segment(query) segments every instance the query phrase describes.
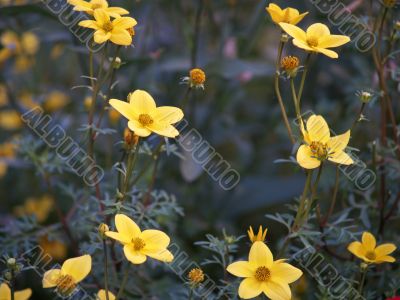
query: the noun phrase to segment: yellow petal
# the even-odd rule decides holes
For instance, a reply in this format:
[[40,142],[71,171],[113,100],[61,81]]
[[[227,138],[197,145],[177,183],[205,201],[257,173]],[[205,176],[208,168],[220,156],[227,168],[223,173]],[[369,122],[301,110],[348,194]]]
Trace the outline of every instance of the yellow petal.
[[299,48],[309,51],[315,51],[314,48],[310,47],[305,41],[296,39],[293,39],[293,44]]
[[[98,300],[105,300],[107,299],[106,296],[106,291],[102,289],[101,291],[100,289],[97,295]],[[110,300],[115,300],[116,298],[114,294],[109,291],[108,292],[108,299]]]
[[159,230],[156,230],[153,229],[149,230],[145,230],[141,233],[140,238],[142,238],[146,244],[145,249],[148,250],[152,250],[163,249],[167,248],[170,242],[170,239],[167,234]]
[[283,262],[275,262],[272,267],[271,270],[271,276],[275,282],[282,283],[286,283],[288,284],[293,282],[297,280],[302,276],[303,272],[299,269],[287,263]]
[[77,6],[85,6],[83,7],[91,8],[91,4],[88,2],[80,0],[69,0],[67,1],[70,5]]
[[294,25],[286,23],[280,23],[281,28],[288,34],[295,39],[302,41],[306,41],[306,33],[300,28]]
[[329,149],[330,149],[330,153],[336,153],[344,150],[347,146],[349,142],[350,138],[350,130],[349,130],[343,134],[330,138],[328,145]]
[[128,122],[128,126],[130,130],[131,130],[137,135],[141,137],[146,137],[150,135],[152,131],[142,126],[139,122],[135,120],[132,120]]
[[98,25],[95,21],[91,20],[83,20],[78,23],[79,26],[87,28],[96,29],[94,30],[100,29]]
[[246,261],[239,261],[231,264],[227,267],[227,271],[233,275],[239,277],[253,277],[255,272],[255,269],[253,265]]
[[356,241],[351,243],[350,243],[347,248],[349,252],[350,252],[356,256],[360,258],[363,258],[365,255],[365,250],[363,246],[360,242]]
[[130,104],[124,101],[119,100],[115,99],[111,99],[110,101],[109,99],[109,104],[126,118],[129,120],[136,120],[138,119],[138,115],[135,111],[134,107]]
[[136,24],[137,26],[137,22],[134,18],[128,17],[121,17],[116,19],[112,22],[115,28],[116,27],[117,27],[121,29],[126,29],[134,27]]
[[314,169],[319,167],[321,163],[317,158],[315,158],[309,146],[305,145],[301,145],[298,150],[297,152],[296,159],[300,166],[306,169]]
[[262,282],[257,281],[255,278],[245,278],[241,283],[239,287],[238,293],[240,297],[240,298],[247,299],[255,298],[256,297],[262,293]]
[[105,31],[101,29],[96,31],[95,30],[94,36],[94,40],[96,43],[101,44],[105,42],[111,38],[112,34],[109,32],[105,32]]
[[123,15],[129,14],[129,11],[126,10],[120,7],[110,7],[105,9],[108,14],[112,17],[117,18]]
[[264,284],[263,289],[264,292],[266,296],[273,300],[290,300],[291,298],[291,292],[290,288],[288,284],[283,284],[272,281],[274,280],[269,280]]
[[307,32],[306,30],[307,37],[314,37],[319,39],[325,36],[329,36],[330,35],[330,31],[328,27],[325,25],[321,23],[315,23],[308,27]]
[[115,224],[119,234],[121,234],[125,238],[131,240],[132,238],[139,237],[141,233],[141,231],[138,225],[131,219],[127,216],[123,214],[117,214],[115,217]]
[[350,38],[348,36],[340,35],[328,35],[330,36],[325,36],[319,39],[318,46],[318,47],[325,48],[337,47],[345,44],[349,42],[350,42]]
[[249,262],[252,264],[259,266],[264,266],[268,268],[272,265],[273,261],[273,256],[270,250],[267,245],[260,241],[255,241],[257,242],[254,242],[250,250],[249,257]]
[[152,131],[162,136],[173,138],[174,138],[179,135],[179,131],[174,127],[171,125],[164,127],[161,128],[156,126],[158,125],[154,123],[155,124],[151,124],[149,127]]
[[92,259],[90,255],[85,255],[78,257],[69,259],[64,262],[61,269],[62,274],[67,274],[73,277],[76,283],[78,283],[81,281],[90,273],[92,265]]
[[103,27],[104,23],[106,23],[110,22],[110,17],[106,12],[104,9],[96,9],[94,12],[94,17],[99,24],[99,27]]
[[307,127],[307,131],[311,140],[314,141],[324,143],[324,144],[329,142],[330,138],[330,131],[328,126],[325,120],[322,116],[318,115],[312,115],[307,121],[306,125]]
[[56,283],[59,278],[61,274],[61,270],[59,269],[51,269],[53,270],[46,271],[43,277],[42,283],[43,287],[44,288],[48,288],[55,287],[56,285]]
[[14,293],[15,300],[28,300],[30,298],[32,294],[32,290],[30,289],[23,289],[25,290],[18,291]]
[[338,54],[334,51],[328,49],[320,48],[322,47],[317,47],[313,49],[313,51],[321,53],[331,58],[335,58],[334,59],[338,58]]
[[83,6],[77,5],[79,6],[74,6],[73,10],[76,11],[80,11],[85,12],[91,15],[93,14],[93,9],[91,7]]
[[301,14],[295,19],[293,20],[292,24],[295,25],[301,21],[308,13],[309,12],[304,12],[306,13]]
[[114,29],[111,34],[110,39],[114,44],[125,46],[128,46],[132,44],[132,38],[128,31],[124,29]]
[[383,244],[376,247],[375,251],[378,258],[388,255],[395,251],[397,247],[393,244],[389,243],[385,244]]
[[382,256],[384,257],[380,257],[376,259],[376,263],[382,263],[387,262],[392,263],[396,261],[396,259],[394,257],[390,256]]
[[109,232],[105,232],[105,235],[122,243],[122,244],[126,244],[131,242],[131,239],[117,232],[107,231]]
[[167,262],[168,263],[173,261],[173,255],[170,251],[166,249],[156,250],[149,250],[145,248],[140,252],[152,258],[163,262]]
[[279,6],[273,3],[270,3],[268,7],[266,9],[267,11],[270,15],[274,23],[278,24],[283,21],[283,12]]
[[363,247],[364,247],[366,251],[374,251],[374,250],[376,246],[376,240],[374,236],[370,233],[368,232],[364,232],[362,236],[362,241]]
[[342,151],[334,154],[330,157],[329,156],[328,160],[339,164],[345,165],[349,165],[354,163],[353,159],[346,153]]
[[283,10],[284,14],[284,18],[283,22],[287,23],[292,24],[294,25],[296,20],[299,15],[299,11],[296,9],[289,7]]
[[3,299],[6,300],[10,300],[11,298],[11,290],[7,284],[6,283],[2,283],[0,286],[0,299],[3,300]]
[[129,97],[129,101],[130,103],[134,108],[138,115],[139,114],[151,114],[156,108],[156,104],[152,96],[147,92],[143,90],[137,90],[130,94]]
[[168,124],[173,124],[180,121],[183,117],[184,116],[183,112],[180,108],[169,106],[163,106],[161,107],[157,107],[154,114],[154,118],[155,118],[157,122],[160,122]]
[[140,264],[144,263],[147,259],[146,255],[137,251],[134,251],[132,247],[132,246],[125,245],[123,249],[126,257],[131,263],[136,264]]

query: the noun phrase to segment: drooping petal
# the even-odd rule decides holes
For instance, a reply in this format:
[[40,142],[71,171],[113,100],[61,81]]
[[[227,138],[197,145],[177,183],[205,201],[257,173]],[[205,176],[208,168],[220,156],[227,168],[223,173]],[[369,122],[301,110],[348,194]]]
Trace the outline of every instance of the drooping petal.
[[94,36],[94,40],[96,43],[101,44],[105,42],[111,38],[112,34],[109,32],[105,32],[105,31],[101,29],[96,31],[95,30]]
[[81,281],[90,273],[92,265],[92,259],[90,255],[85,255],[78,257],[69,259],[64,262],[61,269],[62,274],[67,274],[73,277],[76,283],[78,283]]
[[273,3],[270,3],[268,7],[266,7],[267,12],[269,13],[274,23],[278,24],[283,21],[283,12],[279,6]]
[[138,115],[135,111],[134,107],[131,104],[124,101],[119,100],[115,99],[110,99],[109,102],[110,105],[114,108],[126,118],[129,120],[136,120],[138,119]]
[[384,256],[388,255],[395,251],[397,247],[393,244],[389,243],[385,244],[383,244],[376,247],[375,251],[378,258]]
[[42,282],[43,288],[49,288],[54,287],[57,285],[57,281],[59,278],[61,274],[61,270],[59,269],[51,269],[53,270],[46,271],[43,277],[43,278]]
[[364,232],[362,236],[362,242],[363,246],[366,250],[367,251],[372,251],[375,249],[376,245],[376,240],[374,236],[370,233],[368,232]]
[[92,20],[83,20],[78,23],[78,25],[82,27],[89,28],[97,30],[100,29],[100,28],[96,22]]
[[295,19],[294,20],[292,24],[296,25],[298,23],[308,14],[308,12],[304,12],[306,13],[301,14]]
[[114,29],[113,30],[110,37],[111,42],[112,42],[115,44],[124,46],[128,46],[132,44],[132,38],[128,31],[124,29],[116,29],[118,28]]
[[142,126],[138,121],[134,120],[128,122],[128,126],[131,131],[132,131],[137,135],[141,137],[146,137],[148,136],[153,132],[149,129]]
[[136,251],[133,250],[132,246],[125,245],[123,249],[124,251],[124,253],[127,259],[134,264],[140,264],[144,263],[147,259],[146,255],[143,254],[143,253]]
[[166,123],[167,124],[173,124],[178,122],[182,119],[184,115],[183,112],[180,108],[169,106],[160,106],[162,107],[157,107],[155,112],[154,115],[156,122]]
[[247,299],[255,298],[256,297],[262,293],[262,282],[257,281],[255,278],[245,278],[240,284],[238,292],[240,298]]
[[300,28],[294,25],[286,23],[279,23],[279,24],[284,31],[295,39],[306,42],[306,33]]
[[351,243],[350,243],[347,248],[349,252],[350,252],[356,256],[360,258],[364,257],[365,255],[365,250],[363,246],[360,242],[356,241]]
[[137,90],[135,91],[129,95],[129,101],[132,106],[133,106],[137,114],[149,114],[153,112],[156,108],[156,104],[152,96],[147,92],[143,90]]
[[376,263],[382,263],[387,262],[392,263],[396,261],[396,259],[394,257],[390,256],[386,255],[388,256],[383,256],[376,259]]
[[263,286],[263,290],[266,296],[270,298],[272,300],[290,300],[291,298],[291,292],[290,288],[288,284],[283,284],[275,282],[272,280],[268,280]]
[[169,125],[165,127],[161,127],[161,128],[156,124],[152,124],[148,126],[152,131],[162,136],[173,138],[174,138],[179,135],[179,131],[174,127],[171,125]]
[[323,37],[326,36],[330,35],[330,31],[328,27],[324,24],[320,23],[315,23],[308,27],[307,31],[306,32],[307,37],[313,37],[318,38],[318,40]]
[[302,276],[303,272],[299,269],[287,263],[283,262],[274,262],[274,263],[271,269],[271,276],[275,282],[288,284],[293,282],[297,280]]
[[323,37],[319,39],[318,46],[319,47],[324,48],[328,48],[337,47],[345,44],[349,42],[350,42],[350,38],[348,36],[342,35],[330,35],[328,36],[323,36]]
[[146,249],[150,250],[163,249],[167,248],[170,242],[170,239],[167,234],[159,230],[149,229],[151,230],[145,230],[142,232],[140,237],[143,239],[146,245],[145,248]]
[[354,163],[353,159],[346,153],[342,151],[341,152],[335,153],[330,157],[329,156],[328,160],[339,164],[345,165],[349,165]]
[[23,289],[25,290],[18,291],[14,293],[14,299],[17,300],[27,300],[31,297],[32,293],[32,291],[29,287],[28,289]]
[[130,243],[131,239],[117,232],[107,231],[109,232],[105,232],[105,235],[110,238],[114,239],[124,244]]
[[6,283],[2,283],[0,286],[0,297],[1,297],[0,299],[8,300],[11,299],[11,290],[7,284]]
[[299,48],[303,49],[307,51],[316,51],[311,47],[305,42],[303,40],[293,39],[293,44]]
[[314,169],[319,167],[321,163],[321,161],[314,157],[314,155],[308,145],[301,145],[298,150],[297,152],[296,159],[300,166],[306,169]]
[[227,271],[233,275],[239,277],[253,277],[254,275],[255,270],[254,266],[247,261],[239,261],[231,264],[227,267]]
[[313,49],[315,50],[313,51],[321,53],[331,58],[335,58],[334,59],[338,58],[338,54],[334,51],[320,47],[317,47]]
[[136,24],[137,26],[137,22],[134,18],[128,17],[120,17],[113,20],[113,26],[122,29],[127,29],[135,26]]
[[264,266],[268,268],[272,265],[273,261],[273,256],[270,250],[267,245],[260,241],[255,241],[257,242],[254,242],[250,250],[249,255],[249,262],[257,266]]
[[349,130],[343,134],[330,138],[328,145],[329,149],[330,149],[330,153],[335,153],[343,151],[347,146],[349,142],[350,138],[350,130]]
[[163,262],[168,262],[166,263],[172,262],[174,257],[172,253],[168,250],[167,249],[155,250],[149,250],[145,248],[140,252],[152,258]]
[[127,216],[123,214],[117,214],[115,217],[115,224],[118,231],[123,237],[130,240],[133,238],[140,236],[141,232],[141,231],[138,225],[131,219]]
[[310,139],[313,141],[324,143],[324,144],[329,142],[330,138],[330,131],[328,125],[323,117],[319,115],[312,115],[307,121],[306,125],[307,127],[307,131],[309,134]]
[[[100,289],[97,295],[98,300],[105,300],[107,299],[106,296],[106,291],[102,289],[101,291]],[[114,294],[112,292],[108,291],[108,299],[110,300],[115,300],[116,298]]]

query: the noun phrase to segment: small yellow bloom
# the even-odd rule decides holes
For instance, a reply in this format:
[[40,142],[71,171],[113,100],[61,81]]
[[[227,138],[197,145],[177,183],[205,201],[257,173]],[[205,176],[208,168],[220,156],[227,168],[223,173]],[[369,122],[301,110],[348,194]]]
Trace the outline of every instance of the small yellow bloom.
[[263,229],[261,225],[259,226],[259,230],[257,234],[258,235],[255,235],[253,230],[252,226],[250,226],[248,231],[247,231],[250,241],[253,243],[257,241],[259,241],[264,242],[266,237],[267,231],[268,230],[266,227],[265,232]]
[[372,234],[368,232],[364,232],[362,236],[362,242],[358,242],[358,241],[350,243],[347,249],[353,254],[368,264],[380,264],[386,262],[392,263],[395,262],[395,258],[388,255],[396,250],[396,246],[391,243],[383,244],[376,247],[376,239]]
[[171,262],[173,259],[173,255],[167,248],[170,242],[170,238],[163,232],[158,230],[147,230],[141,231],[138,225],[131,219],[125,215],[121,214],[117,214],[115,217],[115,224],[117,232],[110,231],[105,233],[107,236],[120,242],[123,246],[124,253],[127,259],[134,264],[142,264],[147,260],[147,256],[151,257],[151,258],[165,262]]
[[171,125],[178,122],[183,118],[183,113],[181,109],[170,106],[166,106],[156,107],[156,104],[152,96],[145,91],[141,90],[137,90],[128,96],[129,103],[116,99],[112,99],[109,101],[110,105],[116,109],[122,115],[129,120],[128,127],[137,135],[141,137],[147,137],[153,132],[162,136],[174,138],[179,134],[178,130]]
[[59,110],[67,105],[69,101],[69,96],[64,93],[60,91],[54,91],[50,93],[49,93],[46,98],[43,104],[43,108],[48,112],[53,112]]
[[59,261],[63,259],[67,256],[67,247],[64,243],[57,240],[49,240],[47,236],[42,236],[39,240],[39,244],[40,246],[46,254],[48,254],[54,259]]
[[28,198],[22,206],[17,206],[14,211],[17,216],[34,215],[39,223],[44,222],[47,218],[54,206],[54,200],[51,196],[45,195],[40,198]]
[[316,23],[308,27],[306,32],[300,28],[294,25],[287,23],[280,23],[281,28],[288,34],[293,37],[293,44],[298,47],[305,50],[317,53],[321,53],[331,58],[338,58],[338,54],[334,51],[327,49],[330,48],[337,47],[345,44],[349,42],[350,38],[348,36],[340,35],[331,35],[329,28],[325,25],[320,23]]
[[[97,300],[105,300],[107,299],[106,295],[106,291],[102,289],[101,291],[100,289],[97,295]],[[112,292],[108,291],[108,300],[115,300],[116,298],[114,294]]]
[[93,0],[89,1],[77,0],[68,0],[68,3],[74,6],[73,10],[78,11],[82,11],[90,15],[93,15],[95,10],[98,9],[103,9],[106,13],[112,17],[117,18],[123,15],[129,14],[129,11],[119,7],[108,7],[108,2],[105,0]]
[[234,262],[227,267],[227,271],[235,276],[245,278],[240,284],[238,292],[240,297],[244,299],[254,298],[263,293],[269,298],[273,300],[291,300],[291,291],[289,285],[299,279],[302,275],[302,271],[287,263],[282,259],[274,261],[273,256],[267,245],[257,240],[252,246],[249,253],[249,260]]
[[308,13],[309,12],[307,12],[300,14],[298,10],[290,7],[286,8],[282,10],[279,6],[273,3],[272,3],[267,7],[266,8],[267,12],[269,13],[274,23],[278,24],[282,22],[291,24],[295,25],[301,21]]
[[99,44],[101,44],[109,40],[113,43],[119,45],[127,46],[131,45],[132,41],[132,37],[128,30],[128,29],[133,27],[137,24],[136,20],[130,17],[119,17],[111,21],[110,16],[105,10],[101,9],[96,9],[94,12],[94,16],[95,20],[86,20],[79,22],[78,26],[79,25],[83,27],[90,28],[95,30],[94,37],[94,41]]
[[[11,290],[7,284],[6,283],[2,283],[0,286],[0,299],[3,300],[11,300]],[[14,299],[17,300],[27,300],[31,297],[32,291],[31,289],[25,289],[23,290],[14,292]]]
[[22,121],[19,114],[16,111],[12,110],[2,110],[4,111],[0,111],[0,127],[9,130],[15,130],[21,128],[22,124]]
[[198,285],[203,282],[205,278],[204,273],[201,268],[192,268],[188,275],[189,281],[192,285]]
[[121,115],[117,110],[113,109],[109,109],[108,114],[109,119],[111,123],[111,124],[116,125],[120,119]]
[[64,296],[68,296],[74,291],[78,283],[80,282],[90,273],[92,265],[92,260],[90,255],[83,255],[83,256],[72,258],[65,261],[60,269],[54,269],[47,271],[44,275],[42,282],[44,288],[49,288],[56,287],[58,293]]
[[353,164],[352,158],[346,153],[344,151],[348,144],[350,137],[350,130],[343,134],[334,137],[330,137],[330,130],[325,120],[322,116],[312,115],[307,121],[305,130],[303,123],[301,123],[301,129],[304,139],[305,144],[301,145],[298,150],[296,159],[300,166],[306,169],[313,169],[319,167],[323,161],[328,160],[339,164],[348,165]]
[[193,68],[195,69],[190,70],[190,78],[189,76],[190,85],[193,87],[200,87],[204,89],[204,84],[206,80],[206,76],[205,72],[201,69],[197,68]]

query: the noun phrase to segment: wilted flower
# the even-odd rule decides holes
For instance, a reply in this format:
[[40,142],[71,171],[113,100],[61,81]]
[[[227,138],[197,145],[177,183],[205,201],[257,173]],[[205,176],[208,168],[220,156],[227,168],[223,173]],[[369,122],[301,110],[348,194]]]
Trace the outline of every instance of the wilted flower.
[[266,227],[265,232],[263,229],[261,225],[260,224],[259,229],[257,235],[255,235],[253,230],[252,226],[250,226],[248,231],[247,231],[250,241],[253,243],[257,241],[259,241],[264,242],[265,240],[268,229]]
[[[10,300],[12,299],[11,294],[11,290],[7,284],[6,283],[2,283],[0,286],[0,299],[3,300]],[[14,300],[27,300],[31,297],[32,291],[31,289],[25,289],[23,290],[14,292]]]
[[204,273],[201,268],[193,268],[188,274],[189,281],[191,285],[196,286],[203,282],[205,278]]
[[92,260],[90,255],[83,255],[83,256],[72,258],[65,261],[60,269],[54,269],[47,271],[44,275],[42,283],[44,288],[49,288],[56,287],[57,292],[63,296],[67,296],[71,294],[75,289],[78,283],[80,282],[90,273],[92,265]]
[[240,284],[238,292],[240,297],[244,299],[254,298],[263,293],[272,300],[279,300],[283,299],[287,300],[291,299],[291,291],[289,285],[299,279],[302,275],[302,271],[285,262],[284,259],[274,261],[273,256],[267,245],[257,240],[252,246],[249,253],[249,260],[234,262],[227,267],[228,272],[236,276],[245,278]]
[[282,22],[291,24],[295,25],[301,21],[308,13],[309,12],[306,12],[302,14],[300,14],[298,10],[290,7],[283,9],[282,9],[277,5],[273,3],[270,3],[268,7],[266,7],[267,12],[269,13],[274,23],[278,24]]
[[67,246],[63,242],[56,240],[49,240],[48,236],[47,235],[43,236],[39,239],[39,246],[43,249],[44,253],[49,254],[52,258],[56,260],[60,260],[64,259],[67,255]]
[[281,67],[286,73],[289,77],[295,77],[297,73],[299,66],[299,59],[295,56],[286,56],[282,58],[281,63]]
[[89,1],[77,0],[68,0],[68,3],[74,6],[73,10],[78,11],[82,11],[90,15],[93,15],[95,10],[99,9],[103,9],[107,14],[115,18],[117,18],[123,15],[129,14],[129,11],[126,10],[120,7],[110,7],[108,6],[108,2],[105,0],[93,0]]
[[281,28],[288,34],[293,37],[293,44],[298,47],[305,50],[313,52],[320,53],[332,58],[338,58],[338,54],[328,48],[338,47],[349,42],[350,38],[348,36],[340,35],[331,35],[329,28],[325,25],[320,23],[316,23],[308,27],[306,32],[300,28],[294,25],[286,23],[280,23]]
[[147,260],[147,256],[151,257],[151,258],[165,262],[171,262],[173,259],[173,255],[167,248],[170,242],[170,238],[163,232],[158,230],[147,230],[141,231],[137,224],[127,216],[122,214],[117,214],[115,217],[115,225],[118,232],[107,231],[106,235],[111,238],[116,240],[124,246],[124,253],[127,259],[134,264],[142,264]]
[[137,144],[139,140],[139,136],[138,136],[132,131],[127,127],[124,130],[124,140],[126,145],[130,147],[130,146],[135,145]]
[[362,236],[362,241],[360,242],[356,241],[349,244],[348,249],[350,252],[368,264],[380,264],[386,262],[392,263],[395,262],[395,258],[389,255],[396,250],[396,246],[391,243],[383,244],[376,247],[376,239],[372,234],[368,232],[364,232]]

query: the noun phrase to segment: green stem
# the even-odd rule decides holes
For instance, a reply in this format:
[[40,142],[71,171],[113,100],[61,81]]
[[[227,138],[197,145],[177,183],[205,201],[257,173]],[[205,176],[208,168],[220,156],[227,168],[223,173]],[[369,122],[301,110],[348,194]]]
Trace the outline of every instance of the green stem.
[[14,271],[13,269],[10,270],[11,274],[10,288],[11,292],[11,300],[14,300],[15,298],[15,294],[14,279],[15,276]]
[[116,297],[116,300],[119,300],[123,295],[126,284],[128,280],[129,273],[129,269],[130,265],[128,263],[128,266],[126,268],[122,281],[120,288]]
[[330,207],[326,216],[323,221],[321,225],[324,226],[325,226],[333,212],[336,204],[337,196],[338,193],[340,172],[339,165],[336,165],[336,169],[335,182],[333,194]]
[[193,298],[193,289],[194,288],[190,287],[189,296],[188,295],[188,300],[192,300]]
[[364,103],[362,103],[359,113],[355,121],[354,121],[350,131],[351,133],[359,121],[365,108],[366,104]]
[[302,195],[300,201],[299,206],[295,220],[292,227],[292,231],[294,231],[294,232],[298,230],[298,226],[300,226],[300,222],[303,218],[303,214],[305,213],[306,204],[307,200],[307,194],[311,183],[312,175],[312,171],[308,170],[307,172],[307,176],[305,184]]
[[123,196],[122,200],[126,199],[125,198],[125,195],[129,188],[129,184],[131,176],[133,172],[135,164],[136,163],[139,150],[140,146],[139,139],[136,145],[134,145],[135,149],[129,149],[129,153],[128,158],[126,175],[125,177],[124,184],[123,184],[121,192]]
[[299,104],[297,97],[294,82],[294,80],[291,76],[290,82],[292,94],[293,99],[294,103],[294,105],[296,113],[297,121],[300,126],[301,118],[301,114]]
[[108,278],[108,258],[107,249],[106,240],[103,240],[104,259],[104,278],[105,286],[106,300],[109,300],[109,295]]
[[364,284],[365,282],[366,276],[368,269],[368,267],[363,268],[362,266],[361,268],[361,277],[358,289],[359,294],[362,296]]
[[311,52],[307,54],[304,70],[302,76],[300,85],[299,90],[297,97],[297,101],[299,109],[300,111],[301,104],[301,100],[303,92],[305,81],[306,77],[308,72],[311,55],[312,55]]

